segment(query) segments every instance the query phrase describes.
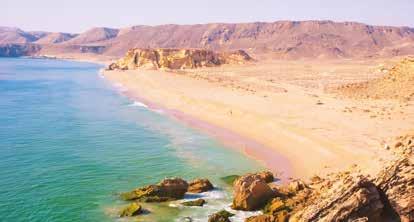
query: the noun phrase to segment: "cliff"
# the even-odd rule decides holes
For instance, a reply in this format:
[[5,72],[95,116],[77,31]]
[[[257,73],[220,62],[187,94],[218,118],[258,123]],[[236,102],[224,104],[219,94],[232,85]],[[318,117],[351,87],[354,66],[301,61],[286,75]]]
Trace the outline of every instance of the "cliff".
[[253,60],[247,53],[241,50],[233,52],[228,52],[220,53],[209,50],[197,49],[132,49],[127,52],[125,57],[112,64],[107,68],[110,70],[114,70],[119,69],[124,70],[140,68],[163,69],[191,69],[203,67],[219,66],[225,64],[242,64]]

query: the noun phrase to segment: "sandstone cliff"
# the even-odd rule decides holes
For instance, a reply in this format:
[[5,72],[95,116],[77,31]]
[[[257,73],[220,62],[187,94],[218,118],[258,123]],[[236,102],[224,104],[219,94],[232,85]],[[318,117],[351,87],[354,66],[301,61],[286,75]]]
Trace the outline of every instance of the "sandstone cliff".
[[242,64],[252,60],[252,58],[245,52],[241,50],[233,52],[218,53],[213,51],[200,49],[132,49],[127,52],[126,56],[115,63],[111,64],[108,68],[109,70],[113,70],[117,69],[124,70],[140,68],[161,69],[191,69],[205,67],[219,66],[225,64]]

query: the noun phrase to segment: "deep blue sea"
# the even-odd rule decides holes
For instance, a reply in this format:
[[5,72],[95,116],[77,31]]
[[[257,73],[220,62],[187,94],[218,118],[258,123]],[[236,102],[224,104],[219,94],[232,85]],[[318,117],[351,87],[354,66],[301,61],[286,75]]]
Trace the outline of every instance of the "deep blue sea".
[[[244,173],[261,169],[260,164],[225,146],[212,138],[173,119],[162,113],[149,110],[135,101],[129,100],[98,74],[100,66],[95,64],[55,60],[29,59],[24,58],[14,59],[0,58],[0,221],[12,222],[27,221],[34,222],[65,221],[180,221],[182,217],[190,216],[196,221],[206,221],[207,215],[222,208],[227,208],[231,198],[229,192],[219,178],[227,175]],[[184,208],[177,202],[161,204],[148,204],[143,206],[151,213],[131,219],[119,219],[116,212],[127,203],[118,199],[119,192],[127,191],[136,187],[157,182],[164,178],[178,176],[189,180],[198,177],[210,178],[220,189],[204,194],[209,204],[202,208]]]

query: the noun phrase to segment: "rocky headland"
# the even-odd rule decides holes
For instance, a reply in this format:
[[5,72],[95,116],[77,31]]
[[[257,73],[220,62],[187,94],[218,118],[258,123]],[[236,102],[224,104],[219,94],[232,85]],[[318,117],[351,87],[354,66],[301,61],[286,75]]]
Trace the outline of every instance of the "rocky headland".
[[[409,222],[414,221],[414,134],[409,134],[397,138],[386,148],[392,153],[393,158],[384,164],[383,169],[376,175],[364,174],[356,167],[346,171],[336,172],[323,177],[314,176],[307,181],[295,179],[283,184],[279,183],[277,179],[272,173],[267,171],[239,176],[232,176],[233,196],[232,209],[246,211],[261,210],[263,214],[246,218],[244,222],[299,222],[324,221],[328,222],[341,221],[370,221],[381,222],[396,221]],[[195,193],[205,192],[215,189],[208,179],[199,179],[189,182],[179,178],[164,179],[159,184],[138,188],[130,192],[120,194],[123,200],[134,201],[119,212],[121,217],[139,215],[143,210],[139,203],[149,201],[161,202],[182,199],[186,192]],[[230,222],[234,213],[222,210],[209,216],[208,222]],[[205,204],[205,200],[199,198],[198,200],[183,202],[182,206],[196,206],[201,207]],[[184,221],[193,221],[188,216]],[[229,177],[224,177],[223,180],[229,181]]]
[[192,69],[204,67],[210,67],[219,66],[225,64],[243,64],[254,60],[244,51],[240,50],[233,52],[215,52],[210,50],[200,49],[130,49],[124,57],[116,62],[109,65],[108,70],[133,70],[138,68],[161,69],[169,69],[173,70],[180,69]]

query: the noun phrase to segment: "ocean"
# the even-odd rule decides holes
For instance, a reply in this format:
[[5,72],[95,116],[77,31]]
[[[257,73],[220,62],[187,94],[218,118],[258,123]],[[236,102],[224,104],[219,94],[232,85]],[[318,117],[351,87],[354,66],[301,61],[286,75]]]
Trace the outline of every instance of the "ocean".
[[[224,176],[257,171],[263,168],[261,164],[226,146],[210,136],[188,126],[158,110],[151,110],[139,101],[133,101],[122,94],[118,87],[114,86],[99,75],[99,69],[103,67],[96,64],[57,60],[18,58],[0,58],[0,221],[12,222],[23,221],[40,222],[57,221],[184,221],[184,217],[191,217],[195,221],[205,221],[209,214],[222,209],[228,209],[231,201],[231,190],[219,178]],[[157,182],[167,177],[181,177],[187,180],[201,177],[210,179],[218,188],[201,196],[207,200],[207,205],[201,208],[180,206],[179,201],[159,204],[144,204],[143,207],[150,213],[134,218],[118,218],[117,212],[128,203],[119,199],[119,193],[141,186]],[[241,221],[245,214],[236,211],[237,215],[232,221]],[[199,196],[187,196],[188,200]]]

